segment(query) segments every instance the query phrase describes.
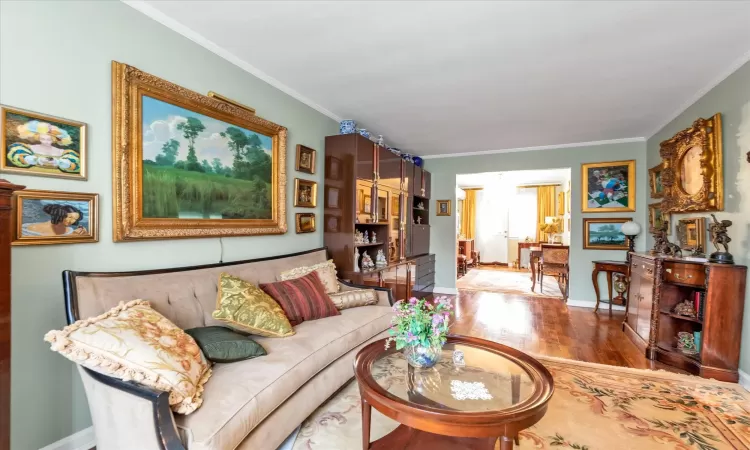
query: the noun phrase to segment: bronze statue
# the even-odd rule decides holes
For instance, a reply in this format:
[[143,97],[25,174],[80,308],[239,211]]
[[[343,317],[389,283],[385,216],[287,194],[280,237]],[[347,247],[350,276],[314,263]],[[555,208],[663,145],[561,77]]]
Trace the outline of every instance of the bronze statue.
[[[727,233],[727,229],[732,225],[732,220],[726,220],[718,221],[714,214],[711,214],[713,222],[709,224],[709,231],[711,235],[711,241],[714,246],[716,251],[710,255],[709,260],[715,263],[733,264],[733,257],[728,250],[728,245],[731,240]],[[725,250],[721,251],[720,246]]]
[[663,223],[660,227],[655,227],[652,232],[655,240],[654,249],[650,252],[653,254],[664,254],[668,256],[678,257],[682,257],[682,251],[679,246],[670,242],[667,237],[667,224]]

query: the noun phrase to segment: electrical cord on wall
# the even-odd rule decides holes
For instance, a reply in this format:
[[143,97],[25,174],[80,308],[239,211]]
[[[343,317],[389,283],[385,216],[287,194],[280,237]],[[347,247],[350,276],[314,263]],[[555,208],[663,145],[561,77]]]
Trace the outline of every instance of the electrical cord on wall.
[[220,259],[219,264],[223,263],[223,257],[224,251],[223,242],[223,238],[220,237],[219,239],[220,245]]

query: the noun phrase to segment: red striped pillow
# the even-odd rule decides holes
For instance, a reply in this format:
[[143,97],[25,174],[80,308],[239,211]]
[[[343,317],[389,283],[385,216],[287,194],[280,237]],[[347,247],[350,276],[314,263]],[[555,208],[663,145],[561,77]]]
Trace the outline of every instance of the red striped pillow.
[[295,279],[258,285],[261,289],[273,298],[281,307],[292,325],[297,325],[307,320],[313,320],[341,314],[327,294],[326,290],[317,273],[313,271],[306,275]]

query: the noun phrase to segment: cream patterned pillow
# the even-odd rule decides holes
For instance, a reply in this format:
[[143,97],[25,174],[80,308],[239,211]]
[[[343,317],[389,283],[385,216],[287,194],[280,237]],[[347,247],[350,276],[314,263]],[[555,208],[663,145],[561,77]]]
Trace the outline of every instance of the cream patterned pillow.
[[147,301],[134,300],[127,303],[123,302],[100,316],[78,321],[60,330],[54,330],[47,333],[43,339],[51,344],[51,349],[76,363],[101,373],[127,381],[132,380],[153,388],[169,392],[169,402],[173,411],[188,415],[202,405],[201,395],[204,385],[211,375],[211,370],[194,339],[163,316],[151,308]]
[[334,294],[329,294],[329,296],[338,310],[370,305],[374,305],[378,303],[378,299],[377,292],[372,289],[357,289],[353,290],[344,291]]
[[336,267],[332,259],[322,263],[317,264],[310,266],[305,266],[282,272],[279,277],[279,281],[285,281],[302,277],[313,271],[316,271],[328,294],[338,293],[340,291],[340,287],[338,283]]

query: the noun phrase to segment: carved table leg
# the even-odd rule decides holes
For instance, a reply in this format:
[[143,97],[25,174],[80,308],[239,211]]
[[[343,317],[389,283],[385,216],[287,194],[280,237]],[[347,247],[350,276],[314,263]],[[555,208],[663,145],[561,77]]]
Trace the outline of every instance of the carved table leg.
[[536,283],[536,277],[537,279],[536,272],[536,263],[535,259],[532,254],[530,257],[531,274],[532,286],[532,291],[534,291]]
[[609,306],[609,310],[611,313],[612,309],[612,294],[613,296],[612,288],[613,276],[613,272],[609,271],[606,272],[608,289]]
[[362,414],[362,450],[369,450],[370,446],[370,437],[371,415],[371,406],[364,398],[361,400]]
[[510,438],[504,436],[500,438],[500,450],[513,450],[514,446],[514,443],[513,438]]
[[599,307],[600,299],[599,287],[598,282],[598,275],[600,271],[598,267],[596,265],[592,273],[592,280],[596,296],[596,303],[595,307],[594,312],[597,312]]

